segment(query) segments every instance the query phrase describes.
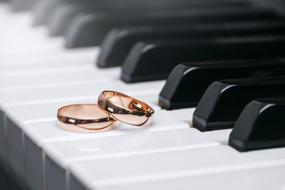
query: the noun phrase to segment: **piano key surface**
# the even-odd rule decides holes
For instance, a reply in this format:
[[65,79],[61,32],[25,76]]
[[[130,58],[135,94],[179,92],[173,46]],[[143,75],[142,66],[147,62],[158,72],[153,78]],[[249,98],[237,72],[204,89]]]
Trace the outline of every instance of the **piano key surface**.
[[[207,174],[201,172],[201,174],[196,176],[192,176],[191,173],[187,174],[174,174],[169,177],[162,177],[157,179],[151,180],[146,183],[145,181],[137,181],[133,183],[122,183],[114,185],[113,184],[102,186],[90,185],[90,188],[102,189],[106,190],[119,189],[156,189],[160,188],[167,189],[171,189],[175,188],[183,190],[189,189],[189,187],[201,190],[214,189],[230,189],[237,190],[241,188],[246,190],[257,189],[267,190],[268,189],[284,189],[284,184],[279,182],[282,181],[282,175],[284,171],[284,163],[285,162],[281,161],[276,162],[269,164],[260,165],[260,167],[242,167],[235,170],[230,170],[221,171],[217,173],[214,171]],[[84,189],[78,180],[72,176],[71,179],[70,189]],[[207,179],[207,183],[205,183],[205,179]]]
[[[47,31],[43,28],[34,30],[30,28],[31,19],[29,15],[21,15],[15,16],[0,5],[0,14],[4,21],[5,29],[3,43],[0,47],[0,69],[0,79],[1,145],[1,158],[8,163],[10,169],[20,180],[25,181],[31,189],[130,189],[171,189],[175,188],[180,189],[192,188],[199,189],[222,189],[226,188],[237,189],[281,189],[285,186],[283,179],[285,169],[284,148],[257,151],[241,154],[227,145],[228,136],[231,130],[225,130],[202,133],[191,127],[191,120],[194,109],[187,109],[168,111],[161,110],[157,105],[158,94],[165,81],[131,84],[125,84],[118,79],[120,70],[117,68],[105,71],[97,69],[93,66],[98,49],[84,49],[77,52],[63,49],[61,39],[50,40],[46,37]],[[74,103],[90,103],[95,102],[100,91],[107,88],[116,89],[144,100],[152,105],[156,111],[153,126],[142,130],[122,125],[115,131],[93,134],[67,132],[58,127],[56,123],[56,110],[62,105]],[[22,31],[21,35],[17,35],[17,30]]]
[[[193,149],[177,150],[139,155],[119,156],[106,157],[93,159],[87,161],[75,163],[71,166],[71,172],[75,173],[86,184],[94,184],[93,188],[102,186],[101,187],[119,184],[130,183],[140,181],[145,181],[163,178],[171,178],[171,176],[182,175],[186,173],[194,177],[203,174],[207,174],[214,173],[219,174],[220,172],[240,170],[241,169],[257,168],[262,167],[265,165],[273,165],[281,161],[284,165],[284,160],[280,159],[280,155],[285,152],[279,149],[241,154],[227,146],[214,146],[198,149]],[[138,163],[147,163],[139,166]]]

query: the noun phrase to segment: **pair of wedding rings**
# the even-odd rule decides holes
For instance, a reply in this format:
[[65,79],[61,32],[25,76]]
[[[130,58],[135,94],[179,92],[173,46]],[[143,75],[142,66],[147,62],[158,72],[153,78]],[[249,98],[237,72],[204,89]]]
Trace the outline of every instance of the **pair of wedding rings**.
[[103,91],[100,95],[98,99],[98,104],[78,104],[68,105],[63,107],[59,109],[57,115],[59,126],[66,130],[76,132],[93,132],[104,131],[109,130],[115,128],[118,124],[120,122],[136,126],[146,126],[150,124],[154,111],[150,106],[143,102],[122,93],[114,91]]

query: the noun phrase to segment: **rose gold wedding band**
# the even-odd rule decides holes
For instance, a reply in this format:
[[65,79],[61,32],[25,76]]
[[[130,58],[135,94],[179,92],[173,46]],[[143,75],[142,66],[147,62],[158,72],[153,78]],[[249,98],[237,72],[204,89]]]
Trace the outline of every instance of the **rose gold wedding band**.
[[76,132],[98,132],[105,131],[113,129],[116,125],[116,123],[114,119],[110,117],[108,113],[100,108],[97,104],[76,104],[72,105],[68,105],[63,107],[59,109],[57,114],[58,122],[59,126],[64,129],[69,131]]
[[143,126],[148,125],[151,121],[154,111],[150,106],[143,102],[122,93],[114,91],[103,91],[100,95],[98,101],[98,105],[103,109],[109,112],[112,117],[116,120],[132,125],[139,126]]

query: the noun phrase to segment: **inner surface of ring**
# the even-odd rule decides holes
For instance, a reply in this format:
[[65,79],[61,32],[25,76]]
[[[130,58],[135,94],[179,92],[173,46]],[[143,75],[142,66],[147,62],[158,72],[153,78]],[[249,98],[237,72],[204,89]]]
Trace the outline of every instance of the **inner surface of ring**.
[[98,105],[94,104],[80,104],[76,105],[73,105],[64,107],[61,111],[61,113],[62,115],[67,117],[74,118],[82,120],[96,120],[104,118],[108,118],[108,114],[99,108]]
[[112,104],[117,106],[123,109],[128,109],[128,111],[134,112],[131,114],[139,114],[137,115],[146,114],[151,109],[148,105],[136,99],[126,95],[118,92],[114,92],[110,91],[111,92],[105,92],[104,97]]
[[114,118],[124,122],[127,123],[135,125],[142,125],[146,123],[151,118],[149,118],[154,112],[152,108],[145,103],[119,92],[107,91],[103,93],[105,101],[105,105],[112,114]]

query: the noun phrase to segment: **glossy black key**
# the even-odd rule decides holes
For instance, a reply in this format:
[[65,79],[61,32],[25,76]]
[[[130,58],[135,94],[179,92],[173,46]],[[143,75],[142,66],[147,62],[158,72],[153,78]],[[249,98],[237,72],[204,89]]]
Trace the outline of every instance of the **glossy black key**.
[[[195,24],[184,26],[177,26],[149,27],[124,28],[112,30],[105,38],[102,44],[100,53],[97,62],[97,66],[103,68],[107,67],[120,66],[126,58],[131,49],[135,44],[135,43],[140,41],[163,40],[181,40],[190,41],[194,39],[225,37],[233,36],[237,36],[241,37],[247,35],[257,36],[267,34],[276,35],[285,34],[285,27],[284,22],[274,22],[270,21],[268,22],[264,21],[260,22],[255,22],[227,23],[203,24]],[[170,67],[169,72],[171,71],[172,67]]]
[[273,78],[264,78],[242,79],[224,80],[226,81],[215,82],[210,85],[202,97],[194,113],[193,118],[193,127],[194,127],[202,131],[206,131],[215,130],[221,129],[232,128],[239,116],[245,106],[251,101],[258,98],[275,97],[285,97],[285,77],[275,77]]
[[69,48],[99,45],[108,32],[113,28],[129,26],[129,27],[148,26],[156,26],[184,24],[199,23],[207,23],[241,21],[278,19],[279,17],[271,12],[261,10],[253,8],[223,8],[211,10],[204,8],[200,10],[192,9],[165,11],[135,11],[126,12],[100,13],[87,14],[79,16],[72,23],[67,34],[65,35],[66,43],[66,47]]
[[251,59],[264,58],[283,57],[284,55],[283,49],[285,48],[285,37],[268,37],[248,38],[236,38],[206,39],[202,40],[198,38],[196,41],[189,42],[179,41],[169,41],[146,43],[137,43],[132,49],[124,63],[122,69],[121,79],[126,82],[134,82],[165,79],[173,68],[178,64],[185,62],[189,63],[205,61],[230,60],[239,59]]
[[196,107],[205,91],[209,86],[212,83],[218,80],[230,78],[239,78],[262,77],[285,76],[285,59],[272,59],[268,60],[237,60],[221,61],[200,63],[186,64],[181,64],[176,66],[171,73],[168,78],[159,96],[159,105],[164,109],[177,109],[189,107]]
[[268,99],[261,99],[250,102],[245,108],[242,112],[235,125],[230,135],[229,141],[229,145],[241,152],[246,151],[261,149],[274,148],[281,147],[285,147],[285,122],[284,118],[285,112],[285,98],[270,98]]

